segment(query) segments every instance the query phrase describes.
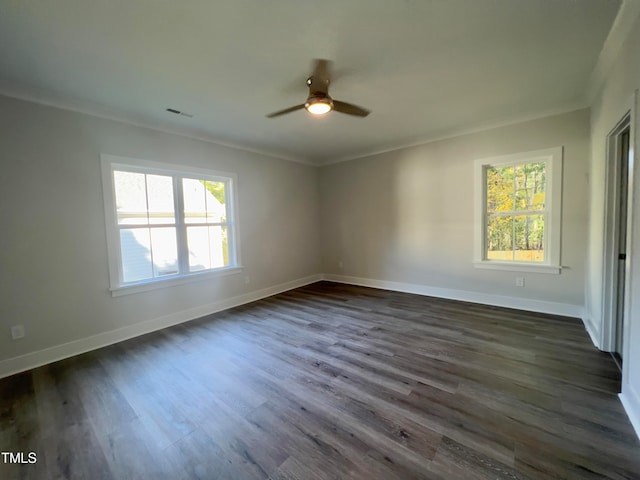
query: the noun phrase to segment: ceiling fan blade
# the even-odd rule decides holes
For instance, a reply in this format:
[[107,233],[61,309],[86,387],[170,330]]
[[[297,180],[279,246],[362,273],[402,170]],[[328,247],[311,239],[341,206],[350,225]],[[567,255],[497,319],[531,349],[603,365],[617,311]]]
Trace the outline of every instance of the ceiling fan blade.
[[315,59],[312,72],[312,76],[320,77],[320,79],[324,79],[328,80],[330,77],[330,73],[331,61],[324,59]]
[[365,117],[369,115],[370,111],[356,105],[336,100],[333,100],[333,104],[334,108],[333,109],[338,112],[361,117]]
[[300,104],[289,108],[274,112],[265,116],[268,118],[273,118],[279,116],[296,111],[302,109],[306,106],[304,104]]
[[312,82],[309,86],[311,94],[321,93],[328,96],[328,91],[330,80],[330,71],[331,61],[324,59],[315,59],[313,65],[312,73],[310,77]]

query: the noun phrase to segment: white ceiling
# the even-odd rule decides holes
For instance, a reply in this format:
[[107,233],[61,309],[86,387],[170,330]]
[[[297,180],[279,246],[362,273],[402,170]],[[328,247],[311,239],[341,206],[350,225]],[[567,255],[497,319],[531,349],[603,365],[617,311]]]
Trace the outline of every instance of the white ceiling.
[[[395,148],[486,126],[585,106],[588,83],[621,2],[615,0],[221,0],[0,0],[0,92],[163,128],[292,159],[319,164]],[[302,111],[273,119],[264,118],[267,113],[304,102],[307,92],[305,83],[313,58],[332,59],[335,74],[331,86],[331,96],[372,109],[372,114],[364,119],[333,113],[318,119]],[[176,116],[166,112],[167,106],[193,114],[193,118]]]

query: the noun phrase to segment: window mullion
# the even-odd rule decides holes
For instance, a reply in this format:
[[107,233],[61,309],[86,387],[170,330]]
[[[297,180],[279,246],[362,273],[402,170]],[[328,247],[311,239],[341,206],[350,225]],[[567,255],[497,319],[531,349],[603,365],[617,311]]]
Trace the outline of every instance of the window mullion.
[[185,274],[189,272],[188,263],[188,250],[186,226],[184,215],[184,204],[182,178],[178,176],[173,176],[175,216],[178,256],[179,274]]
[[516,217],[512,215],[511,219],[512,231],[512,260],[516,262],[516,248],[515,227],[515,221]]
[[228,254],[229,262],[235,264],[237,260],[236,240],[235,235],[236,231],[235,224],[235,219],[234,215],[236,206],[234,203],[234,199],[232,194],[236,186],[232,184],[232,180],[227,180],[225,183],[225,224],[227,236]]
[[170,223],[168,224],[118,224],[117,227],[118,230],[126,229],[129,230],[141,229],[160,228],[172,228],[176,227],[174,223]]
[[151,272],[152,278],[156,278],[153,242],[151,232],[151,224],[149,214],[149,205],[148,182],[148,175],[144,173],[145,196],[147,219],[147,229],[149,233],[149,252],[151,263]]
[[517,169],[518,165],[513,165],[513,205],[514,209],[513,214],[511,217],[512,233],[512,261],[516,261],[516,248],[515,225],[516,216],[517,198]]
[[549,256],[551,252],[550,248],[551,244],[550,238],[551,230],[551,224],[550,213],[545,202],[545,207],[542,212],[544,224],[543,241],[542,245],[544,250],[545,260],[548,261],[550,260],[550,256]]
[[[549,273],[559,273],[560,239],[561,222],[560,217],[561,205],[559,199],[562,183],[555,174],[561,173],[562,157],[562,147],[556,148],[476,160],[474,180],[481,182],[476,189],[476,202],[482,202],[482,207],[476,206],[474,236],[476,244],[474,248],[474,262],[478,268],[497,268],[511,263],[516,264],[531,263],[531,266],[538,265],[559,270]],[[490,259],[508,258],[508,252],[502,245],[492,244],[490,253],[488,242],[489,238],[498,238],[509,234],[512,238],[511,255],[514,260],[495,262],[494,266],[488,267]],[[495,203],[499,211],[489,212],[489,190]],[[528,252],[521,260],[516,260],[526,247]],[[509,212],[503,209],[512,201],[514,205]],[[493,253],[506,250],[502,253]]]
[[[145,291],[148,285],[169,285],[179,277],[208,278],[200,275],[200,270],[218,270],[222,273],[237,271],[238,261],[235,245],[232,182],[233,174],[222,175],[199,169],[126,158],[102,155],[101,159],[109,265],[110,287],[113,292],[127,290],[143,286]],[[204,226],[207,231],[209,260],[205,260],[204,240],[198,231],[191,249],[189,245],[189,235],[192,224],[187,223],[185,208],[192,210],[190,203],[193,195],[204,194],[205,208],[204,224],[196,223],[194,227]],[[223,186],[225,198],[219,206],[212,198],[218,196]],[[218,182],[211,191],[211,199],[207,191],[207,181]],[[225,218],[212,218],[210,214],[224,211]],[[119,223],[119,212],[118,205],[122,205],[124,223]],[[191,179],[205,184],[202,194],[199,185],[191,185]],[[210,230],[221,230],[221,239]],[[170,219],[169,209],[174,210],[174,219]],[[227,259],[228,263],[220,263],[220,258]],[[172,194],[172,205],[166,204]],[[163,268],[170,263],[171,271]],[[160,264],[155,268],[156,260]]]
[[482,167],[482,189],[483,201],[484,205],[482,211],[482,222],[481,229],[483,238],[482,239],[482,250],[483,260],[488,260],[488,253],[489,243],[488,239],[489,233],[488,222],[491,215],[489,211],[489,204],[487,182],[488,175],[487,174],[487,166]]
[[205,224],[207,236],[207,252],[210,266],[212,265],[213,261],[211,253],[211,234],[210,227],[208,224],[209,214],[208,207],[206,199],[207,199],[207,194],[206,179],[203,183],[203,198],[205,209]]

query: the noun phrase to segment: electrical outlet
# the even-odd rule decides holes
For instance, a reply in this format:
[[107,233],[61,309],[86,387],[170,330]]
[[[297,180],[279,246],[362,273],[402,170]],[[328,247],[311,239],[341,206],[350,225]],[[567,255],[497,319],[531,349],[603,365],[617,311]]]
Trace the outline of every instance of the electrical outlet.
[[338,261],[338,268],[342,269],[343,267],[343,263],[342,261]]
[[245,284],[249,284],[250,282],[250,278],[249,276],[245,276],[244,278]]
[[21,339],[21,338],[25,337],[25,330],[23,325],[16,325],[11,327],[11,335],[13,340]]
[[515,281],[515,285],[518,287],[524,287],[524,277],[516,277]]

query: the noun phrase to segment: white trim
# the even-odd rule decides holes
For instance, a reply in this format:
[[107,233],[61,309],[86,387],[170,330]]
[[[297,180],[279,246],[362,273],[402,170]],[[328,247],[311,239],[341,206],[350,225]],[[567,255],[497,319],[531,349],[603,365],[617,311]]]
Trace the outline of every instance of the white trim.
[[148,291],[176,286],[189,283],[208,280],[220,277],[232,275],[240,273],[245,269],[241,266],[233,266],[213,270],[196,272],[172,277],[162,277],[143,282],[115,287],[109,289],[113,297],[117,297],[131,294],[135,294]]
[[640,1],[636,0],[624,0],[622,3],[600,53],[596,64],[590,76],[587,88],[586,98],[588,105],[593,105],[607,78],[614,63],[617,59],[624,44],[627,40],[637,19],[640,15]]
[[213,135],[199,134],[165,126],[158,123],[140,119],[128,118],[121,112],[95,105],[91,106],[85,103],[45,98],[40,95],[15,91],[3,90],[0,94],[7,97],[44,106],[123,123],[151,130],[201,141],[218,146],[260,155],[313,167],[321,167],[424,145],[440,141],[541,119],[548,117],[570,113],[590,108],[590,103],[580,101],[568,103],[561,107],[549,109],[522,115],[510,116],[502,120],[485,122],[479,122],[474,126],[463,128],[455,128],[439,132],[413,140],[377,148],[350,155],[343,156],[336,159],[308,158],[297,157],[281,152],[277,152],[245,146],[217,139]]
[[639,439],[640,439],[640,397],[630,384],[623,386],[623,391],[619,394],[619,398],[632,425]]
[[[323,280],[403,292],[469,302],[575,317],[582,317],[587,331],[593,340],[598,337],[592,332],[593,325],[589,319],[583,316],[584,308],[574,305],[450,289],[413,284],[330,274],[316,274],[270,287],[207,304],[77,340],[38,351],[0,361],[0,378],[2,378],[133,338],[142,335],[196,319],[221,311],[249,303]],[[625,384],[619,397],[632,425],[640,439],[640,398],[630,384]]]
[[582,317],[582,319],[585,329],[589,335],[592,342],[595,347],[601,350],[599,339],[600,339],[600,334],[599,330],[593,320],[586,311],[585,307],[585,311]]
[[[562,194],[562,181],[563,147],[559,146],[554,148],[476,159],[474,163],[474,232],[473,263],[476,268],[542,273],[560,274],[561,268],[560,262],[561,238]],[[544,211],[545,221],[544,243],[545,261],[538,263],[499,261],[485,259],[486,191],[486,183],[485,172],[487,166],[505,166],[537,161],[544,161],[547,165],[546,203]]]
[[346,284],[356,285],[448,299],[565,316],[581,318],[590,336],[594,341],[593,324],[584,315],[583,306],[475,292],[434,287],[423,285],[330,274],[316,274],[252,292],[247,293],[160,317],[34,352],[0,361],[0,378],[4,377],[77,355],[132,338],[228,309],[255,301],[323,280]]
[[[142,292],[235,273],[241,271],[241,262],[239,240],[238,187],[238,176],[234,173],[127,157],[123,157],[107,154],[100,154],[107,248],[110,283],[110,289],[113,297]],[[226,210],[229,217],[225,225],[229,233],[228,242],[229,266],[201,272],[190,273],[185,266],[186,260],[177,252],[181,273],[167,277],[157,277],[139,282],[122,283],[121,254],[115,200],[115,189],[113,173],[116,168],[134,172],[158,174],[171,176],[174,184],[174,196],[176,219],[175,227],[178,237],[178,250],[182,246],[186,253],[186,245],[181,244],[180,239],[186,240],[184,236],[184,222],[180,221],[182,208],[181,184],[176,178],[194,177],[226,182],[225,192],[227,200]],[[158,228],[158,225],[149,226]]]
[[517,262],[484,261],[474,261],[474,267],[480,269],[513,271],[531,273],[537,273],[560,274],[562,267],[558,266],[542,264]]
[[[625,276],[624,321],[622,385],[622,392],[619,397],[630,421],[639,439],[640,437],[640,397],[635,386],[631,383],[630,374],[631,362],[636,359],[628,358],[632,352],[631,345],[631,319],[632,315],[638,320],[637,316],[632,312],[639,307],[634,302],[632,291],[638,290],[634,283],[638,281],[638,272],[633,268],[637,265],[637,261],[632,263],[633,257],[630,250],[633,246],[636,232],[638,225],[633,223],[634,215],[629,209],[627,215],[627,260],[625,264]],[[629,145],[630,151],[629,180],[630,184],[628,200],[628,209],[633,208],[638,200],[638,196],[634,189],[640,179],[640,169],[637,157],[638,153],[636,133],[638,119],[637,114],[638,90],[635,90],[630,100],[629,123],[630,136]],[[610,330],[614,319],[602,317],[603,330]],[[609,169],[609,158],[607,158],[607,169]],[[617,126],[611,133],[616,133]],[[607,291],[604,285],[602,290]]]
[[202,175],[210,177],[214,180],[225,179],[230,177],[237,181],[237,175],[234,173],[186,165],[173,164],[159,161],[153,161],[144,159],[107,154],[100,154],[101,161],[109,166],[122,167],[130,171],[136,171],[142,173],[153,173],[171,175],[175,174],[184,175],[192,174],[197,176]]
[[400,150],[418,147],[441,141],[510,126],[554,116],[571,113],[590,108],[590,104],[583,102],[569,103],[563,107],[545,110],[528,114],[512,116],[501,121],[487,122],[480,122],[475,126],[465,128],[453,129],[438,133],[415,140],[376,149],[364,151],[364,152],[322,161],[318,160],[314,165],[322,167],[373,156],[379,155]]
[[[637,157],[640,152],[637,143],[636,131],[638,127],[638,102],[639,96],[637,88],[633,93],[632,98],[630,125],[629,153],[630,157],[629,172],[629,190],[627,216],[627,256],[629,260],[625,266],[626,275],[625,282],[628,282],[624,300],[624,321],[623,352],[631,352],[631,320],[634,310],[638,305],[633,304],[632,290],[640,275],[632,262],[633,258],[634,241],[638,240],[638,233],[633,230],[640,226],[634,222],[634,212],[638,211],[635,204],[640,198],[635,190],[640,184],[640,164]],[[627,386],[631,388],[629,376],[630,362],[623,362],[622,383],[622,391]],[[636,431],[640,437],[640,422],[636,421],[635,425]],[[640,415],[640,409],[635,409],[636,413]]]
[[138,127],[200,141],[222,147],[300,164],[317,168],[318,164],[307,159],[295,157],[288,154],[253,148],[221,140],[211,136],[168,127],[159,123],[137,118],[129,118],[123,115],[123,112],[96,105],[90,105],[86,102],[81,102],[66,100],[53,100],[29,93],[2,90],[0,95],[18,100],[58,109],[131,125]]
[[629,165],[627,199],[626,251],[625,274],[624,323],[623,353],[629,351],[627,337],[630,326],[629,322],[631,313],[629,290],[631,286],[631,266],[633,242],[633,201],[635,133],[635,116],[636,92],[623,105],[617,116],[618,122],[607,135],[606,140],[605,189],[603,256],[602,257],[603,278],[601,295],[602,297],[600,343],[603,350],[611,352],[615,350],[615,338],[617,298],[615,294],[618,280],[619,208],[618,199],[612,196],[619,190],[618,135],[628,127],[630,132],[629,143]]
[[579,305],[575,305],[531,299],[453,289],[442,288],[425,285],[348,276],[329,274],[325,274],[323,279],[335,282],[369,287],[448,299],[516,309],[579,318],[583,318],[584,308]]
[[34,352],[0,361],[0,379],[7,376],[80,354],[165,328],[192,320],[224,310],[252,302],[322,280],[324,275],[318,274],[305,277],[270,287],[221,300],[131,325]]

